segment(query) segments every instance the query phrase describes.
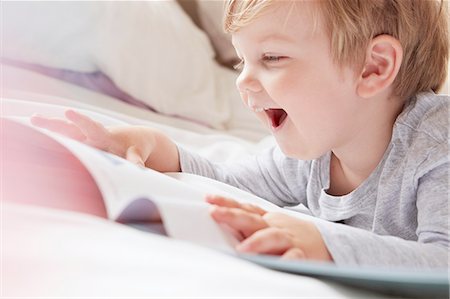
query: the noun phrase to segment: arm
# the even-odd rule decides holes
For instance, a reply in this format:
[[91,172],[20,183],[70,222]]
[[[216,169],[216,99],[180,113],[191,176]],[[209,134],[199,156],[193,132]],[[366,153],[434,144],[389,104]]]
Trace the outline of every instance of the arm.
[[124,158],[136,164],[154,169],[163,172],[180,172],[180,165],[178,151],[176,146],[168,137],[161,133],[150,128],[141,126],[121,126],[108,128],[84,115],[69,109],[65,114],[67,119],[50,118],[39,116],[34,116],[30,119],[34,125],[41,127],[66,136],[102,150],[109,152]]
[[207,197],[207,201],[215,205],[211,212],[213,219],[219,223],[228,227],[241,241],[236,248],[239,252],[278,255],[283,258],[316,260],[332,262],[341,265],[361,265],[420,268],[448,268],[448,247],[442,246],[436,243],[423,243],[415,241],[407,240],[392,236],[381,236],[365,230],[331,222],[321,221],[307,221],[279,213],[268,213],[258,211],[256,207],[250,207],[222,197]]
[[336,263],[347,264],[367,264],[404,266],[426,268],[438,267],[449,268],[449,186],[448,181],[450,164],[446,156],[440,162],[422,168],[422,173],[417,173],[418,179],[416,195],[417,215],[411,215],[411,217],[417,216],[417,227],[416,232],[417,240],[406,240],[393,236],[382,236],[360,229],[350,227],[345,225],[328,223],[316,223]]
[[[175,143],[165,135],[159,132],[151,130],[146,134],[154,136],[154,143],[155,145],[151,153],[148,157],[145,162],[145,166],[152,169],[162,172],[181,172],[180,161],[179,156],[178,149]],[[148,139],[149,137],[144,137],[144,139]]]
[[214,163],[198,155],[179,148],[180,158],[180,163],[182,171],[208,177],[220,181],[251,193],[267,200],[279,206],[293,206],[302,203],[306,203],[306,188],[308,180],[311,162],[292,159],[285,156],[278,147],[272,147],[257,155],[247,157],[241,160],[228,163]]
[[447,268],[449,264],[448,257],[448,247],[444,247],[437,243],[423,243],[419,241],[406,240],[393,236],[382,236],[360,229],[341,224],[329,223],[315,223],[318,228],[331,255],[336,264],[349,265],[366,265],[407,267],[412,268]]
[[242,236],[242,241],[237,249],[246,252],[273,254],[295,258],[323,260],[328,261],[333,260],[336,264],[347,265],[366,265],[407,267],[414,268],[449,268],[449,218],[448,183],[449,163],[447,162],[432,168],[420,177],[417,192],[417,240],[407,240],[394,236],[378,235],[369,231],[341,224],[318,220],[313,222],[305,221],[287,215],[261,212],[247,207],[231,200],[218,197],[207,200],[218,207],[212,210],[212,217],[218,222],[232,228],[236,235]]

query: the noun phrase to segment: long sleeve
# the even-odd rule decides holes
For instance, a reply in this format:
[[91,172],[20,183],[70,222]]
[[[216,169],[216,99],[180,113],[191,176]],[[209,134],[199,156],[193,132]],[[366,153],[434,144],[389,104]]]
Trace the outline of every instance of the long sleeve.
[[335,263],[339,265],[359,265],[394,266],[416,268],[449,268],[449,249],[436,242],[426,243],[408,240],[393,236],[382,236],[362,229],[356,228],[341,224],[321,222],[316,224],[324,239],[328,249],[333,258]]
[[[450,164],[448,162],[429,166],[426,173],[420,175],[417,191],[417,219],[416,240],[406,240],[399,237],[376,234],[370,231],[345,225],[328,222],[320,222],[316,223],[334,260],[338,264],[401,266],[416,268],[449,268],[449,206],[448,181]],[[389,225],[388,219],[379,219],[385,226]],[[398,213],[400,218],[402,213]]]
[[306,190],[311,162],[292,159],[283,155],[278,147],[273,147],[256,156],[252,156],[240,161],[235,161],[228,163],[214,163],[194,153],[190,152],[178,146],[182,171],[208,177],[228,184],[249,192],[280,206],[293,206],[306,202]]

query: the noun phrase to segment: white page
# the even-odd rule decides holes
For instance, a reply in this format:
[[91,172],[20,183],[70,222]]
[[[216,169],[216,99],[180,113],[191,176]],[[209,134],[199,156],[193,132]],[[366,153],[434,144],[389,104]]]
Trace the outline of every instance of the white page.
[[236,200],[236,201],[248,203],[256,205],[268,211],[280,212],[285,210],[284,209],[274,204],[255,195],[235,187],[218,181],[213,179],[189,173],[175,172],[167,173],[167,175],[196,188],[203,191],[208,194],[219,195]]
[[[221,228],[209,215],[210,205],[204,201],[205,193],[197,190],[189,185],[161,173],[146,168],[142,168],[114,155],[92,148],[78,142],[59,136],[52,136],[59,142],[68,148],[87,168],[95,180],[103,196],[110,218],[114,219],[131,220],[125,215],[121,215],[124,211],[129,213],[126,208],[135,204],[135,209],[141,210],[142,214],[148,213],[150,219],[133,219],[137,220],[156,220],[159,212],[168,235],[178,239],[187,240],[203,245],[229,252],[234,252],[233,247],[236,243],[235,239]],[[158,211],[153,210],[154,204],[158,207]]]
[[94,179],[103,197],[109,218],[125,222],[130,221],[152,221],[162,219],[165,229],[169,236],[179,239],[191,241],[206,246],[229,252],[234,252],[235,239],[218,225],[210,216],[210,205],[204,201],[205,193],[185,183],[153,170],[137,166],[117,156],[96,149],[79,142],[43,129],[36,128],[22,119],[9,118],[12,120],[22,124],[39,134],[38,131],[57,141],[66,148],[83,163]]

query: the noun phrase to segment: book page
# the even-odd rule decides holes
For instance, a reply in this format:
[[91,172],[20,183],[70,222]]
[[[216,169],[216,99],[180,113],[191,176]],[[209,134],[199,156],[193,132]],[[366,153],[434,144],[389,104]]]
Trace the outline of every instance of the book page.
[[281,212],[279,211],[285,210],[270,202],[255,195],[230,185],[205,177],[193,174],[180,172],[178,173],[174,172],[167,173],[165,174],[178,180],[198,189],[203,191],[208,194],[216,195],[220,195],[240,202],[253,204],[258,206],[268,211]]
[[86,145],[58,134],[32,126],[26,119],[9,119],[30,129],[30,133],[40,134],[56,141],[69,151],[84,165],[95,181],[104,201],[108,218],[122,222],[149,222],[162,220],[165,230],[169,236],[182,240],[186,240],[210,247],[229,252],[234,252],[233,246],[237,243],[230,233],[220,227],[210,216],[210,206],[204,199],[206,193],[166,175],[150,169],[137,166],[122,158]]
[[58,142],[46,135],[21,123],[10,119],[0,118],[0,142],[1,150],[0,165],[1,171],[0,196],[2,200],[29,205],[37,205],[55,209],[71,211],[90,214],[104,218],[108,217],[102,195],[94,179],[84,165],[66,148]]
[[268,201],[253,194],[230,185],[205,177],[188,173],[177,173],[173,172],[166,174],[182,182],[184,182],[200,190],[202,190],[208,194],[219,195],[232,199],[239,202],[252,204],[260,207],[269,212],[277,212],[287,214],[296,218],[312,221],[322,221],[321,219],[311,216],[308,210],[304,207],[298,207],[295,210],[287,208],[280,207]]
[[237,240],[219,226],[209,215],[210,205],[204,201],[206,193],[184,182],[179,181],[169,176],[147,168],[142,168],[114,155],[93,148],[78,142],[57,135],[53,137],[66,147],[84,163],[96,181],[104,197],[105,204],[110,218],[121,222],[136,221],[158,221],[161,217],[167,234],[178,239],[186,240],[232,253]]

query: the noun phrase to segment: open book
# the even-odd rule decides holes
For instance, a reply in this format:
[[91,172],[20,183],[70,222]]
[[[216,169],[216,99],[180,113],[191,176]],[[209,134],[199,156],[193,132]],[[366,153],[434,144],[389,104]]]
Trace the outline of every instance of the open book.
[[20,127],[20,133],[24,147],[29,147],[32,138],[22,136],[41,135],[32,146],[45,147],[51,153],[50,141],[59,143],[67,153],[77,158],[92,177],[102,197],[106,211],[107,218],[123,223],[135,224],[152,223],[162,221],[165,233],[171,237],[192,242],[231,253],[238,241],[224,228],[219,226],[210,216],[210,204],[204,201],[206,194],[218,194],[258,205],[267,210],[279,211],[283,209],[251,194],[211,179],[187,173],[162,173],[135,165],[124,159],[52,132],[34,127],[27,120],[9,119],[1,121],[4,126]]

